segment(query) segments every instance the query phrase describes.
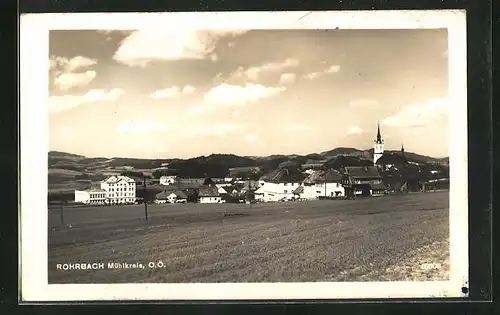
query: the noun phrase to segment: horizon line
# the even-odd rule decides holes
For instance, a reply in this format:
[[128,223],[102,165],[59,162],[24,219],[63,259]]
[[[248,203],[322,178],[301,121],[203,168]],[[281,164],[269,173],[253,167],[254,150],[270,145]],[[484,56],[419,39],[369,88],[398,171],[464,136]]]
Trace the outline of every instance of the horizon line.
[[[82,156],[86,158],[101,158],[114,159],[118,158],[127,159],[150,160],[184,160],[193,159],[201,157],[205,157],[213,155],[232,155],[241,157],[252,158],[263,158],[273,156],[305,156],[317,154],[320,155],[324,152],[331,151],[337,149],[352,149],[357,150],[362,152],[367,151],[373,150],[373,148],[365,149],[360,149],[352,147],[338,147],[320,152],[309,153],[305,154],[295,154],[297,153],[286,154],[274,153],[266,155],[240,155],[232,153],[216,153],[204,154],[196,156],[181,158],[177,157],[165,158],[150,158],[128,157],[124,157],[116,156],[112,157],[102,156],[94,156],[92,157],[80,154],[67,152],[63,151],[53,150],[49,150],[48,153],[53,152],[65,153],[68,154]],[[450,157],[448,156],[436,157],[428,155],[413,152],[405,150],[405,154],[414,154],[435,159],[445,159]],[[390,152],[399,151],[401,150],[384,150],[384,152]]]

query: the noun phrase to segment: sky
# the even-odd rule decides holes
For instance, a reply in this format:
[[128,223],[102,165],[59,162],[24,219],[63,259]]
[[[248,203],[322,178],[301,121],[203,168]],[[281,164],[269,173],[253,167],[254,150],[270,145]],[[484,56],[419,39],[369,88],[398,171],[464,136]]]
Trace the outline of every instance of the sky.
[[436,157],[448,157],[448,39],[446,29],[362,30],[197,30],[123,30],[52,30],[49,35],[49,149],[84,155],[89,157],[186,158],[217,153],[251,156],[264,156],[274,154],[306,154],[323,152],[337,147],[372,148],[379,122],[386,150],[399,150],[403,143],[406,151]]

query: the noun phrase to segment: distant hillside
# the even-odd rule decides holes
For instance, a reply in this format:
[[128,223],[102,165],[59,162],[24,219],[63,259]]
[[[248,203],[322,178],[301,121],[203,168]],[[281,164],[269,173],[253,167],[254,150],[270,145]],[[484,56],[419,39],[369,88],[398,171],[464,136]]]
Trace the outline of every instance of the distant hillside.
[[[122,172],[126,169],[152,173],[161,176],[163,170],[168,164],[168,174],[190,177],[221,177],[227,174],[230,168],[247,167],[259,167],[262,173],[273,171],[281,165],[291,163],[298,166],[314,161],[329,161],[326,165],[338,167],[345,164],[365,165],[372,162],[373,156],[373,149],[363,150],[345,147],[340,147],[325,152],[302,155],[275,155],[260,157],[248,157],[231,154],[214,154],[187,159],[144,159],[112,157],[114,158],[99,157],[91,158],[75,154],[55,151],[50,151],[48,155],[49,169],[67,170],[84,174],[88,173],[97,174],[108,173],[114,171],[118,173]],[[448,164],[448,158],[434,158],[405,151],[405,155],[410,162]],[[389,152],[400,152],[398,151],[385,151]]]
[[[418,154],[410,152],[405,151],[405,157],[406,157],[408,161],[412,162],[425,163],[448,163],[448,157],[444,158],[436,158]],[[400,153],[400,151],[398,150],[387,150],[386,153]],[[370,156],[373,156],[373,148],[364,151],[369,152]]]
[[77,158],[84,158],[85,156],[63,152],[57,151],[49,151],[48,153],[49,157],[60,157]]
[[353,148],[341,147],[328,151],[326,151],[319,154],[323,157],[324,157],[328,158],[335,157],[339,155],[360,156],[364,156],[364,151]]

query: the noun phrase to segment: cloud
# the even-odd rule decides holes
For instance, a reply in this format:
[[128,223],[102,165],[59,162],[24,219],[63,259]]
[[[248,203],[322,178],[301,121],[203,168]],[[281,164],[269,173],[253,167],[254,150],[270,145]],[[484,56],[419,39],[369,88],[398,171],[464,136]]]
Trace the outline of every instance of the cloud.
[[168,127],[155,121],[147,120],[131,120],[124,122],[118,126],[118,131],[126,133],[141,133],[160,132],[164,132],[168,131]]
[[340,71],[340,66],[338,65],[333,65],[324,72],[329,73],[336,73]]
[[182,93],[186,94],[190,94],[194,92],[196,89],[196,88],[190,85],[186,85],[186,87],[185,85],[182,91]]
[[51,56],[49,60],[49,68],[55,70],[59,69],[67,72],[71,72],[82,68],[86,68],[91,66],[97,64],[97,60],[89,58],[82,56],[76,56],[70,59],[65,57],[55,56]]
[[377,100],[373,99],[363,98],[359,98],[361,99],[356,99],[352,100],[349,102],[349,106],[356,108],[368,108],[375,107],[379,105],[379,103]]
[[[96,64],[97,60],[81,56],[77,56],[70,59],[58,56],[51,56],[49,60],[49,69],[55,73],[54,83],[59,90],[67,90],[76,86],[83,86],[89,84],[97,75],[96,71],[93,70],[81,71]],[[80,70],[79,73],[75,71]]]
[[95,79],[96,75],[96,71],[90,70],[84,72],[78,73],[63,73],[58,76],[54,79],[54,83],[57,88],[64,91],[68,90],[73,87],[78,86],[83,86],[88,84]]
[[66,68],[66,71],[73,71],[77,70],[81,68],[86,68],[96,64],[98,60],[94,59],[92,59],[85,57],[81,56],[77,56],[71,59],[70,59],[68,63],[65,68]]
[[283,85],[287,84],[291,84],[291,83],[295,82],[296,74],[294,73],[285,73],[280,76],[279,84]]
[[298,124],[297,125],[293,125],[290,127],[292,130],[303,131],[309,131],[313,129],[313,127],[308,125]]
[[246,136],[244,140],[249,143],[253,143],[257,141],[257,137],[254,135],[249,134],[249,135]]
[[310,73],[309,73],[303,76],[305,78],[311,80],[315,79],[323,75],[323,73],[321,72],[312,72]]
[[242,125],[231,123],[233,124],[224,124],[206,125],[202,125],[194,126],[191,128],[189,128],[179,137],[184,138],[193,138],[199,136],[224,136],[231,132],[235,131],[243,127]]
[[424,103],[408,105],[408,106],[402,108],[399,112],[392,116],[386,117],[382,122],[383,125],[401,127],[423,127],[439,120],[447,119],[449,110],[449,101],[445,98],[433,98]]
[[214,53],[212,53],[209,57],[212,62],[214,62],[218,61],[218,56]]
[[150,97],[153,98],[159,99],[168,98],[174,98],[178,97],[181,93],[181,91],[179,87],[177,86],[173,86],[175,87],[168,88],[161,90],[156,91],[150,94]]
[[242,106],[262,99],[272,97],[287,89],[284,87],[268,87],[261,85],[248,83],[244,86],[242,86],[223,83],[215,87],[205,94],[204,99],[205,103],[212,104],[219,104],[229,106]]
[[292,58],[288,58],[281,62],[272,62],[263,64],[259,66],[255,66],[251,67],[245,69],[244,67],[240,67],[234,72],[229,76],[232,78],[245,78],[253,81],[258,80],[260,75],[263,73],[276,73],[288,68],[296,67],[299,65],[299,61]]
[[361,134],[365,131],[363,129],[358,126],[351,126],[349,129],[348,127],[347,134]]
[[318,78],[327,74],[336,73],[340,71],[341,67],[338,65],[331,65],[330,67],[322,71],[319,71],[311,72],[307,74],[303,75],[303,78],[310,80],[312,80]]
[[124,39],[115,53],[113,58],[118,62],[131,66],[136,66],[145,67],[151,60],[172,60],[195,59],[202,59],[209,58],[213,61],[218,60],[214,52],[218,40],[224,37],[232,37],[244,34],[247,30],[183,30],[172,28],[170,29],[147,29],[135,31]]
[[153,98],[158,99],[175,98],[179,97],[183,94],[189,94],[193,93],[196,89],[192,86],[191,85],[187,85],[182,88],[182,90],[179,86],[175,86],[161,90],[156,91],[150,94],[150,97]]
[[80,105],[93,102],[100,101],[112,101],[117,99],[120,95],[124,93],[122,89],[113,89],[108,91],[96,89],[87,92],[86,94],[79,96],[72,95],[54,96],[49,97],[49,111],[54,112],[60,112],[78,107]]

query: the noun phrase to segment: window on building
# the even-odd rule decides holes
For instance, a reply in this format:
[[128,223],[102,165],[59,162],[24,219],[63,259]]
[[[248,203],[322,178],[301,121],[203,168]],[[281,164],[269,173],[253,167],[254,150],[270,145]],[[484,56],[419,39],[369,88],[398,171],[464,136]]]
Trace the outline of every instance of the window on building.
[[284,193],[287,193],[289,191],[285,190],[284,189]]

